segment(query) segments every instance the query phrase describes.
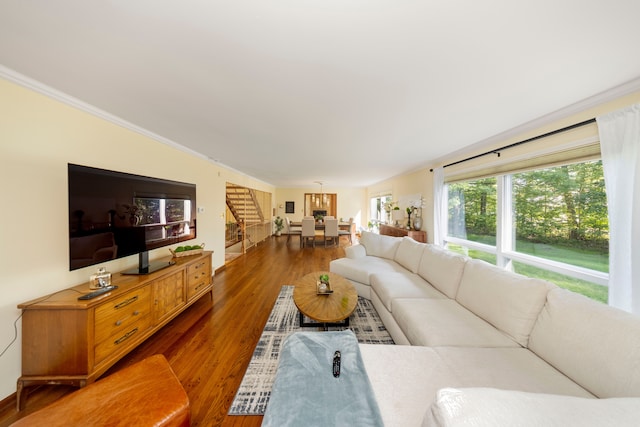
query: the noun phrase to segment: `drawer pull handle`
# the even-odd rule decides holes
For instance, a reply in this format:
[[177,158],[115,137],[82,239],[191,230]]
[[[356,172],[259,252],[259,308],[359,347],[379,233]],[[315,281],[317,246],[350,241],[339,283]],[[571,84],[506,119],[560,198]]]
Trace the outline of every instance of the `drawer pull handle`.
[[[123,321],[127,319],[120,319],[115,322],[116,327],[122,325]],[[141,313],[137,310],[133,312],[132,315],[135,316],[139,315]]]
[[132,330],[128,332],[124,335],[118,339],[113,342],[117,345],[125,341],[138,331],[138,329],[137,327]]
[[137,295],[124,301],[116,305],[115,304],[115,309],[119,309],[128,305],[138,300],[138,296]]
[[199,284],[195,287],[195,289],[196,291],[200,289],[202,287],[206,285],[207,284],[203,282]]

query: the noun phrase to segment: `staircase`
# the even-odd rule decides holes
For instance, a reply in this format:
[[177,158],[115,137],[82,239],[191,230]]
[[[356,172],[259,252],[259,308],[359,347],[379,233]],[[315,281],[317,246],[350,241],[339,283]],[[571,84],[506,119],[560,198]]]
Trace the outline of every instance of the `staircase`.
[[264,215],[256,197],[255,190],[248,188],[239,186],[231,183],[226,183],[226,203],[238,223],[244,222],[247,225],[261,223],[264,221]]

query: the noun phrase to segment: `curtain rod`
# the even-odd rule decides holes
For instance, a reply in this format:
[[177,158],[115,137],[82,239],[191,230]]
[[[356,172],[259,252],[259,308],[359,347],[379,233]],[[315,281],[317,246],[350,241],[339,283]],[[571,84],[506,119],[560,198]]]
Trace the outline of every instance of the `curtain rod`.
[[[596,122],[595,118],[587,120],[563,128],[548,132],[544,134],[536,136],[517,142],[492,150],[479,154],[454,162],[444,165],[443,168],[455,165],[475,159],[481,157],[492,154],[497,154],[498,157],[500,157],[500,151],[511,148],[534,141],[540,139],[548,137],[556,134],[564,132]],[[433,168],[429,170],[433,173]]]

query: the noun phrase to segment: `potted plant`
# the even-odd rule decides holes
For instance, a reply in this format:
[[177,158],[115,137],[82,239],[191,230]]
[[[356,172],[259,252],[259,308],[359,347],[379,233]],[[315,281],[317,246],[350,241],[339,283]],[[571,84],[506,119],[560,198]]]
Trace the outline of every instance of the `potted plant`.
[[328,274],[321,274],[318,281],[317,288],[317,292],[323,294],[333,293],[330,287],[329,277]]
[[274,221],[276,233],[275,232],[276,236],[280,236],[282,231],[284,227],[284,222],[282,218],[278,216],[277,216]]

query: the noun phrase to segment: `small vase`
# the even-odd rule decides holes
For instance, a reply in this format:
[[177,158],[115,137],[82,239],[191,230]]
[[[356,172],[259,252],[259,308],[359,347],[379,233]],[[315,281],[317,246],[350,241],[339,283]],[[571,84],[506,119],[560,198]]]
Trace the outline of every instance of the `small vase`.
[[416,217],[414,220],[413,225],[414,229],[418,231],[421,229],[422,221],[421,217]]

